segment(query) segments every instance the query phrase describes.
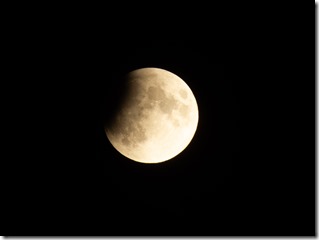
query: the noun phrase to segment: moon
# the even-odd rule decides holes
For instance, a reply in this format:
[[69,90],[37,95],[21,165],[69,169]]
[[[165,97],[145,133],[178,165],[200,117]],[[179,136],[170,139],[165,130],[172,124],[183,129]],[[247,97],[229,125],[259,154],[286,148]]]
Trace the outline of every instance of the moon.
[[128,73],[125,79],[126,89],[125,97],[122,99],[121,104],[112,117],[111,121],[105,125],[105,131],[108,139],[116,150],[129,159],[142,163],[158,163],[166,161],[176,156],[180,153],[188,146],[195,134],[197,128],[199,116],[197,103],[194,94],[186,83],[179,77],[173,73],[163,69],[157,68],[141,68]]

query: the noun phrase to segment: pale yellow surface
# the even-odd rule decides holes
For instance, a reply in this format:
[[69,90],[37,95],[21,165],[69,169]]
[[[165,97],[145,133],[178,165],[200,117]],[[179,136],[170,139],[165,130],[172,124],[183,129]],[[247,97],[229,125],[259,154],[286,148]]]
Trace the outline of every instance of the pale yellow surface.
[[197,102],[191,90],[185,82],[178,76],[168,71],[157,68],[143,68],[131,72],[128,76],[129,85],[131,90],[126,102],[116,117],[115,123],[110,127],[105,128],[106,134],[112,145],[122,154],[128,158],[138,162],[147,163],[159,163],[170,159],[176,156],[186,148],[192,139],[196,131],[199,117]]

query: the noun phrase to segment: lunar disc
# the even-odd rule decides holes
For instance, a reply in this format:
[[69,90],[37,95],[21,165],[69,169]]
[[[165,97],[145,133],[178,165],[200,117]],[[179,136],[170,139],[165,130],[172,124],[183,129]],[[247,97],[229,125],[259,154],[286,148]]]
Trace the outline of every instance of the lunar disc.
[[196,131],[199,117],[197,102],[189,86],[178,76],[166,70],[157,68],[142,68],[133,71],[128,74],[126,79],[127,93],[121,105],[112,118],[111,122],[105,125],[105,130],[107,137],[116,150],[128,158],[135,161],[143,163],[159,163],[171,159],[183,151],[190,143]]

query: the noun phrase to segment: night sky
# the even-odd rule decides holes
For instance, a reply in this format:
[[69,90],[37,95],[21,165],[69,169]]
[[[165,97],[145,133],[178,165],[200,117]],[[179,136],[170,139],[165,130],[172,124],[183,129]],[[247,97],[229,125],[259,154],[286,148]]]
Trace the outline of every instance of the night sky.
[[[91,37],[58,39],[42,42],[44,50],[37,55],[40,70],[35,77],[44,81],[34,85],[38,87],[28,110],[19,125],[28,126],[28,134],[23,134],[23,140],[17,137],[21,141],[28,143],[23,153],[28,156],[25,160],[16,158],[15,162],[19,166],[11,179],[12,217],[7,222],[21,230],[20,234],[48,230],[51,234],[139,236],[145,235],[178,236],[282,236],[314,234],[314,180],[313,161],[305,157],[296,162],[286,152],[299,151],[296,146],[287,144],[292,134],[283,117],[288,111],[283,102],[274,102],[279,84],[270,86],[264,80],[267,71],[258,72],[252,64],[258,59],[247,57],[244,46],[232,42],[228,34],[226,39],[214,36],[210,38],[199,36],[193,40],[186,38],[157,38],[156,33],[140,41],[128,40],[135,35],[130,35],[118,41],[107,35],[102,38],[98,34]],[[105,119],[111,115],[113,104],[120,93],[123,76],[130,71],[144,67],[157,67],[170,71],[182,78],[194,93],[199,109],[199,123],[194,138],[184,151],[169,161],[158,164],[142,164],[125,158],[113,147],[106,137],[103,126]],[[275,93],[267,91],[275,88]],[[48,55],[53,57],[46,61]],[[242,49],[236,52],[233,48]]]
[[[108,204],[104,209],[117,220],[111,224],[123,224],[137,234],[142,226],[140,234],[148,232],[158,234],[209,233],[225,231],[225,211],[229,212],[232,205],[230,199],[234,192],[230,193],[235,176],[233,159],[240,148],[238,120],[239,116],[239,106],[233,93],[232,82],[226,79],[225,74],[227,66],[211,58],[210,52],[204,52],[205,49],[183,46],[177,44],[171,45],[167,44],[163,46],[140,47],[124,53],[119,60],[122,64],[115,65],[112,71],[116,77],[138,68],[147,67],[156,67],[165,69],[179,75],[189,86],[195,95],[199,109],[199,121],[197,130],[193,139],[186,149],[172,160],[159,164],[146,165],[128,160],[117,152],[108,141],[102,128],[98,128],[99,139],[97,157],[97,161],[102,162],[106,172],[102,175],[106,185],[104,186],[111,195],[105,194]],[[101,90],[101,97],[108,99],[103,101],[113,103],[112,99],[114,90],[109,89],[106,97]],[[115,76],[112,85],[115,89],[118,81]],[[100,89],[107,89],[109,85],[102,83]]]

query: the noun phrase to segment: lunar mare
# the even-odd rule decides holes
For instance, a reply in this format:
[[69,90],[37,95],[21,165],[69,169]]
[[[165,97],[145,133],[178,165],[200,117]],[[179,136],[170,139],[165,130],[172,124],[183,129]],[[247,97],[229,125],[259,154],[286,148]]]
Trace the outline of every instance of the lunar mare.
[[198,122],[198,109],[196,100],[191,90],[185,82],[178,76],[166,70],[157,68],[141,68],[128,73],[126,82],[127,94],[119,109],[114,116],[112,123],[105,126],[105,131],[108,138],[112,145],[122,154],[132,160],[144,163],[159,163],[173,158],[185,149],[192,139],[195,133]]

